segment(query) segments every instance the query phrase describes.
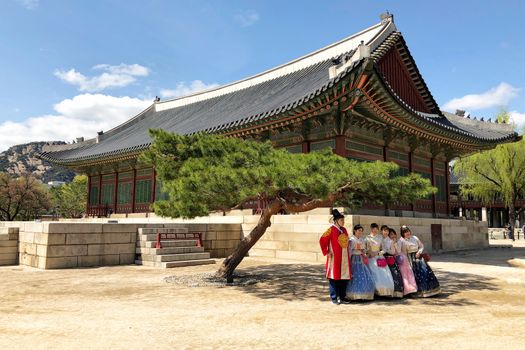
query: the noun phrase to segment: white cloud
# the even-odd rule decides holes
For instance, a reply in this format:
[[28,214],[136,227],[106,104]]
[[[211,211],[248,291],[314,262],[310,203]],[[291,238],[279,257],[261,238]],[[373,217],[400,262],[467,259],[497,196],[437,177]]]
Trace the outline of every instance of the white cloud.
[[30,10],[36,9],[37,8],[39,4],[39,0],[18,0],[19,3],[27,9]]
[[521,128],[524,127],[525,127],[525,113],[520,113],[516,111],[509,111],[511,122],[515,123],[517,127]]
[[136,77],[148,76],[149,72],[148,68],[137,64],[128,65],[124,64],[113,66],[106,64],[100,64],[93,67],[94,70],[99,70],[104,71],[99,76],[88,77],[73,69],[67,71],[57,70],[53,74],[67,83],[78,86],[79,91],[98,92],[108,88],[117,87],[124,87],[136,81]]
[[104,130],[106,131],[126,121],[153,103],[151,99],[146,100],[124,96],[118,97],[100,94],[81,94],[70,99],[66,99],[54,105],[54,109],[57,114],[32,117],[20,122],[7,121],[0,124],[0,151],[4,150],[13,145],[36,141],[52,141],[56,140],[69,141],[81,136],[88,138],[95,137],[97,131]]
[[234,15],[235,20],[241,24],[241,26],[246,27],[250,26],[257,22],[260,18],[259,14],[256,11],[252,10],[240,10]]
[[477,110],[499,106],[506,106],[510,100],[517,96],[520,89],[513,86],[507,83],[503,82],[497,86],[479,94],[470,94],[459,98],[455,98],[447,102],[443,107],[443,109],[452,111],[457,109],[470,110]]
[[164,98],[174,98],[187,95],[198,92],[204,90],[214,88],[219,86],[218,84],[214,83],[207,84],[199,80],[194,80],[187,85],[185,82],[181,82],[177,83],[175,89],[162,89],[160,92],[160,96]]

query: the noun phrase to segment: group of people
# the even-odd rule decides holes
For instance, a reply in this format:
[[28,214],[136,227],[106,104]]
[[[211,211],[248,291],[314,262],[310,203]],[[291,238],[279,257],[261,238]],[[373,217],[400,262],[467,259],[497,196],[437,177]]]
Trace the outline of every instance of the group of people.
[[350,238],[344,226],[344,215],[334,208],[331,220],[334,224],[320,237],[320,244],[323,255],[327,256],[326,267],[326,276],[329,282],[330,298],[334,304],[348,303],[353,300],[373,300],[375,296],[399,298],[409,295],[413,295],[421,297],[429,297],[440,293],[440,285],[428,263],[429,257],[424,251],[424,245],[411,231],[407,226],[402,226],[400,230],[400,238],[394,229],[384,225],[380,227],[374,223],[370,225],[370,235],[363,236],[364,228],[360,225],[354,225],[353,234]]

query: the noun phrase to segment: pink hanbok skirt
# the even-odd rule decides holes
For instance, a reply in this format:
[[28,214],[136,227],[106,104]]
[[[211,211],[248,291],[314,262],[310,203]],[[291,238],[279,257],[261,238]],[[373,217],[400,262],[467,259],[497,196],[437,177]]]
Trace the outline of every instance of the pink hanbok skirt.
[[400,270],[403,281],[403,294],[406,295],[417,292],[417,286],[413,271],[406,258],[407,256],[401,255],[396,256],[396,261]]

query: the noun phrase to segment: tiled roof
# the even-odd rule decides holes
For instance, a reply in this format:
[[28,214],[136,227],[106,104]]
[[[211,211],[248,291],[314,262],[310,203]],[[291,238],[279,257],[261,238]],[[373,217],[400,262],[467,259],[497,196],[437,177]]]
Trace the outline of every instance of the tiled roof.
[[[56,163],[65,165],[135,153],[145,149],[152,143],[148,133],[149,129],[161,129],[181,134],[189,134],[202,131],[219,133],[226,130],[262,120],[304,104],[329,88],[361,63],[354,53],[361,41],[368,45],[374,55],[374,50],[381,50],[381,44],[388,43],[387,38],[400,37],[392,20],[388,19],[363,31],[315,52],[278,67],[246,79],[214,89],[168,101],[158,102],[125,123],[91,140],[49,151],[41,154],[42,158]],[[478,129],[453,118],[449,119],[438,115],[428,115],[417,112],[422,118],[442,124],[446,128],[456,129],[458,133],[468,132],[475,139],[478,134]],[[328,69],[334,65],[332,59],[343,57],[351,57],[335,78],[330,78]],[[497,139],[510,131],[489,128],[479,136]]]

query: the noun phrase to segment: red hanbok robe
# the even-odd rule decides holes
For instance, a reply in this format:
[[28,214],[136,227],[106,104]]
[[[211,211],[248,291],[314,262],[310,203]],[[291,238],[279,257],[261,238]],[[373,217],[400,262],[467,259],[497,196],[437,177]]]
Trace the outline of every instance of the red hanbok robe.
[[343,226],[340,231],[337,227],[333,225],[322,235],[319,241],[323,255],[327,256],[326,267],[326,278],[337,280],[348,280],[352,278],[350,257],[349,250],[349,240],[347,231]]

